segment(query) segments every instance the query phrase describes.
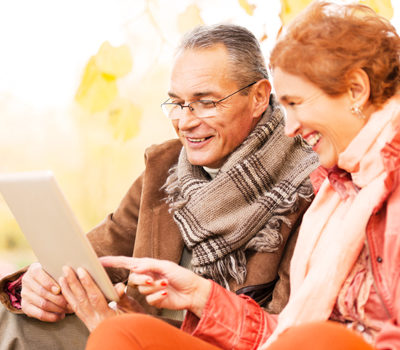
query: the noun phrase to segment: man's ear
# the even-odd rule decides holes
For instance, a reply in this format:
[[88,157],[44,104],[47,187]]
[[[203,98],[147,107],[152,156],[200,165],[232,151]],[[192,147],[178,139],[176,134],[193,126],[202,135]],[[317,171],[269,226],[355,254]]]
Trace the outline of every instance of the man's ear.
[[269,102],[271,90],[271,86],[270,82],[266,79],[262,79],[255,84],[252,92],[253,114],[253,118],[259,118],[266,109],[267,109]]
[[357,105],[362,108],[368,101],[370,96],[370,83],[369,78],[367,74],[364,70],[359,68],[352,71],[348,74],[348,92],[350,96],[350,100],[352,105]]

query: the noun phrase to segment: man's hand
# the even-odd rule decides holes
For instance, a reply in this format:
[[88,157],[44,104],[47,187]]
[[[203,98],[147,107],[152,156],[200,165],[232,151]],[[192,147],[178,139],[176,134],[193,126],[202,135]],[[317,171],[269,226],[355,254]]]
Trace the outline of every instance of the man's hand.
[[72,312],[71,311],[65,298],[60,293],[61,290],[58,284],[44,271],[39,263],[32,263],[22,278],[21,303],[22,311],[28,316],[47,322],[55,322],[64,318],[66,313]]
[[[62,292],[72,309],[90,331],[93,331],[99,323],[103,320],[116,315],[119,312],[109,307],[108,302],[101,291],[86,270],[79,268],[77,270],[78,277],[71,267],[65,266],[63,268],[64,276],[59,279]],[[120,296],[124,291],[120,288],[116,288],[117,292]]]
[[160,308],[177,309],[187,309],[191,311],[200,318],[211,289],[211,282],[199,276],[189,270],[169,261],[146,258],[112,257],[100,257],[103,266],[129,269],[131,273],[129,278],[128,285],[137,286],[140,293],[144,294],[148,303]]

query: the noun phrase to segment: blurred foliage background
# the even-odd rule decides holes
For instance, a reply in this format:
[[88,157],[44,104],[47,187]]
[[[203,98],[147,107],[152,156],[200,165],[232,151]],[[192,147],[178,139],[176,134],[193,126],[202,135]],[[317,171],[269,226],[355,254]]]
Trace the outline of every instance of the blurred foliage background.
[[[0,43],[2,50],[0,61],[0,172],[52,169],[85,231],[97,224],[110,212],[114,210],[130,185],[144,168],[143,153],[145,148],[175,136],[172,128],[158,106],[165,100],[174,49],[183,33],[198,25],[225,22],[240,24],[250,29],[260,41],[266,58],[280,30],[311,1],[305,0],[87,0],[55,1],[51,0],[18,0],[0,2]],[[5,203],[0,197],[0,275],[29,263],[35,258]],[[397,0],[360,0],[391,20],[399,30],[400,5]]]

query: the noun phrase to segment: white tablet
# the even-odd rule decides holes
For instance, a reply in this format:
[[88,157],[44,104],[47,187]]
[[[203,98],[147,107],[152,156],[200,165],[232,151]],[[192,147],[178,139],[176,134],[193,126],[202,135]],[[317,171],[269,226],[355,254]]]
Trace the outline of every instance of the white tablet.
[[57,281],[62,274],[62,266],[67,265],[75,269],[79,267],[85,268],[90,274],[104,294],[108,300],[118,301],[118,297],[109,278],[76,218],[58,185],[52,171],[19,172],[18,173],[0,174],[0,191],[39,261],[45,270]]

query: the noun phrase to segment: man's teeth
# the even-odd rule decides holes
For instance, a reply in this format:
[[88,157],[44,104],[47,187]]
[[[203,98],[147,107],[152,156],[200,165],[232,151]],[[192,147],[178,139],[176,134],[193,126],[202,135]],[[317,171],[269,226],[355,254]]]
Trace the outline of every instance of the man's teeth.
[[202,142],[206,140],[206,138],[189,138],[187,139],[191,142]]
[[313,147],[320,139],[322,135],[320,133],[316,133],[311,136],[307,138],[307,141],[309,145]]

